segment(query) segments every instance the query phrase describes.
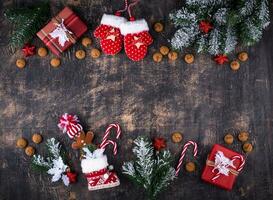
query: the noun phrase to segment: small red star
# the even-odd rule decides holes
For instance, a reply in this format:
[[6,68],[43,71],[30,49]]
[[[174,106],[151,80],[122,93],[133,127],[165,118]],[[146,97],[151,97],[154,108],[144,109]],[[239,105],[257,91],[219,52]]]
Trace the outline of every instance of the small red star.
[[34,55],[35,53],[35,46],[34,45],[26,44],[25,44],[22,49],[24,56],[28,57]]
[[199,25],[200,30],[205,33],[207,34],[212,28],[213,30],[213,27],[211,23],[207,21],[203,20],[202,20]]
[[66,174],[69,180],[69,183],[75,183],[77,179],[77,174],[75,173],[70,172],[66,172]]
[[166,147],[166,140],[163,138],[157,137],[159,138],[155,138],[153,144],[154,148],[158,151],[159,151],[164,148]]
[[215,56],[214,59],[215,62],[221,65],[225,63],[226,62],[228,62],[228,57],[226,55],[222,54]]

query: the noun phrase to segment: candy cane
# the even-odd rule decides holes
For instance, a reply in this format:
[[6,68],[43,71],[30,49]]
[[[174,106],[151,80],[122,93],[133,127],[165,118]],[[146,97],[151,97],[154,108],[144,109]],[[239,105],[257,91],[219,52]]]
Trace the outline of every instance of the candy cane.
[[197,145],[196,143],[192,141],[188,141],[184,146],[182,151],[181,154],[178,164],[176,168],[176,174],[174,175],[178,176],[178,174],[181,168],[181,166],[183,162],[183,160],[185,156],[187,150],[190,145],[193,145],[194,147],[194,157],[196,157],[197,153]]
[[102,142],[100,145],[100,148],[105,149],[107,145],[112,144],[114,146],[113,150],[113,154],[116,155],[117,153],[117,146],[116,142],[115,142],[106,138],[110,137],[109,136],[111,129],[115,128],[116,130],[117,136],[116,134],[116,139],[120,139],[119,138],[121,134],[121,129],[119,125],[120,124],[110,124],[107,128],[104,135]]
[[232,161],[236,161],[234,160],[239,159],[241,163],[240,164],[238,167],[237,171],[240,172],[243,168],[245,164],[245,160],[243,156],[239,155],[234,156],[232,157]]

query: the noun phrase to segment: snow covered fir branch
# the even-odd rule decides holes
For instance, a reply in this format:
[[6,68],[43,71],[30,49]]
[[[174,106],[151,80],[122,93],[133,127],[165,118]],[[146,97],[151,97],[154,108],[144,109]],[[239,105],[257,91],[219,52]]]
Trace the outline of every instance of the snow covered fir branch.
[[171,40],[172,48],[182,51],[185,48],[190,47],[194,48],[199,53],[208,53],[213,56],[223,54],[227,54],[233,51],[237,45],[249,46],[253,45],[262,38],[263,30],[269,25],[270,21],[268,0],[186,0],[184,7],[170,14],[170,18],[177,30]]
[[167,150],[157,152],[156,153],[152,144],[147,137],[138,137],[134,142],[135,147],[133,149],[133,153],[136,158],[134,161],[125,162],[122,167],[123,173],[125,174],[133,181],[137,184],[142,186],[146,190],[147,194],[150,199],[156,199],[157,195],[171,183],[175,178],[175,169],[171,166],[172,158],[170,152]]

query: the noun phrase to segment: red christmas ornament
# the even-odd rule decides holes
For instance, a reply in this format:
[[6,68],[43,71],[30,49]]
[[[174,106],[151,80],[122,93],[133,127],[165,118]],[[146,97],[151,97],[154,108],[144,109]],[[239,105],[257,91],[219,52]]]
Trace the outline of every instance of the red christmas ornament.
[[158,151],[159,151],[164,148],[166,147],[166,140],[163,138],[158,137],[160,138],[155,138],[153,144],[154,148]]
[[28,57],[34,55],[36,53],[35,48],[35,46],[34,45],[26,44],[25,44],[22,49],[24,56]]
[[200,30],[205,33],[207,34],[212,28],[213,30],[213,27],[211,23],[207,21],[203,20],[202,20],[199,25]]
[[218,55],[217,54],[214,58],[214,61],[219,64],[221,65],[225,63],[226,62],[228,62],[228,57],[226,55],[222,54]]
[[75,173],[70,172],[66,172],[66,174],[69,180],[69,183],[75,183],[77,179],[77,174]]

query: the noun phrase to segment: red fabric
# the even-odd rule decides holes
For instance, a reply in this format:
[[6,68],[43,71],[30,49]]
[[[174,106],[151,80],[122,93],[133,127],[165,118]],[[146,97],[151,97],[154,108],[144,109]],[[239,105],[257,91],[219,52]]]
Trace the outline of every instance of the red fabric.
[[[72,32],[74,37],[77,39],[81,36],[87,31],[87,27],[83,22],[72,10],[67,7],[66,7],[56,16],[60,19],[64,19],[64,24],[67,28],[68,30]],[[71,41],[64,43],[66,44],[62,47],[58,42],[58,38],[52,39],[49,34],[49,33],[53,31],[56,27],[57,26],[54,20],[51,20],[42,30],[37,33],[37,35],[46,45],[54,54],[59,56],[61,52],[62,52],[69,48],[73,43]]]
[[[213,168],[214,167],[210,166],[206,165],[203,171],[202,176],[201,178],[205,181],[220,187],[227,190],[231,190],[233,186],[237,176],[231,173],[229,173],[229,176],[226,176],[222,174],[221,173],[220,177],[213,181],[212,180],[212,179],[218,171],[216,170],[214,173],[212,172]],[[208,157],[208,160],[210,160],[214,162],[215,158],[215,155],[217,151],[222,151],[226,157],[227,157],[230,159],[234,156],[238,155],[242,155],[222,146],[217,144],[215,144],[212,149]],[[240,165],[240,161],[236,160],[234,162],[234,166],[236,166],[236,167]]]
[[102,50],[105,54],[112,55],[114,55],[120,52],[123,46],[123,37],[120,32],[120,29],[108,25],[104,25],[102,24],[96,28],[94,32],[94,36],[99,39],[100,39],[100,43]]
[[131,60],[135,61],[139,61],[143,59],[146,55],[147,54],[148,46],[152,44],[153,40],[151,36],[148,31],[144,31],[139,33],[133,34],[127,34],[124,38],[124,45],[125,51],[127,55]]
[[222,65],[223,64],[226,62],[228,62],[228,57],[225,55],[218,55],[214,57],[214,61],[218,64]]
[[205,33],[207,34],[209,31],[213,29],[213,27],[211,23],[207,21],[203,20],[202,20],[199,25],[200,30]]
[[166,146],[166,140],[163,138],[155,138],[153,144],[154,148],[158,151],[165,148]]
[[35,49],[36,49],[34,45],[26,44],[25,44],[22,49],[22,51],[24,55],[24,56],[28,57],[34,55],[36,53]]
[[76,173],[68,172],[66,174],[69,180],[69,183],[75,183],[77,179],[77,174]]

